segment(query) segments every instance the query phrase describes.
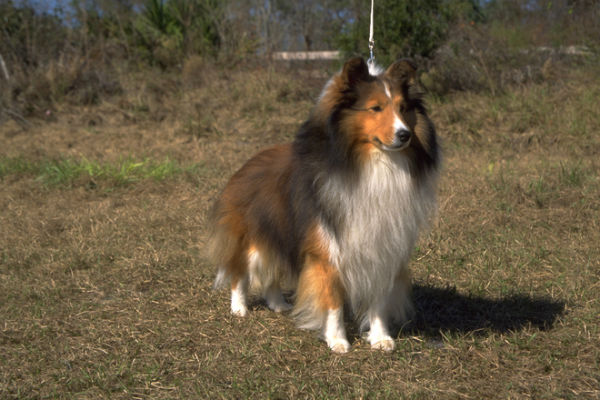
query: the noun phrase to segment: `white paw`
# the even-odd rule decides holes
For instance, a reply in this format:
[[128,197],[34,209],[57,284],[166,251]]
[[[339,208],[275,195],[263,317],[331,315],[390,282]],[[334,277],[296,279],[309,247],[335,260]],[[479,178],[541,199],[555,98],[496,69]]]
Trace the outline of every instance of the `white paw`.
[[245,296],[238,293],[234,291],[232,296],[231,305],[231,310],[232,314],[241,317],[247,316],[248,310],[245,299]]
[[283,300],[279,301],[273,302],[268,302],[267,304],[270,309],[275,312],[280,313],[278,312],[283,312],[291,310],[293,307],[292,305]]
[[247,307],[239,304],[232,304],[231,311],[232,314],[239,317],[244,317],[247,315],[248,311]]
[[388,352],[393,351],[395,348],[395,343],[394,341],[391,337],[387,336],[385,337],[379,338],[376,340],[370,340],[372,349],[382,350]]
[[240,282],[231,290],[231,310],[232,314],[238,316],[243,317],[247,315],[248,311],[247,307],[246,294],[247,286],[245,282]]
[[350,348],[350,344],[349,343],[346,339],[340,338],[333,338],[335,339],[328,340],[328,345],[333,352],[342,354],[348,352]]

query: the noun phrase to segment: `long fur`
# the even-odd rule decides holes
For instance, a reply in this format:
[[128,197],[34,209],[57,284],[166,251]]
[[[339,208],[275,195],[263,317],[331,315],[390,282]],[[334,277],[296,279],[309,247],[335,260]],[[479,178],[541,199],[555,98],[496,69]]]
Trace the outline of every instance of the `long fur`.
[[[408,264],[415,241],[435,210],[435,196],[439,155],[435,132],[415,85],[414,65],[404,59],[396,62],[385,71],[376,69],[378,75],[372,75],[362,59],[352,59],[327,83],[307,121],[302,125],[293,143],[271,147],[254,156],[232,177],[215,205],[211,254],[218,267],[216,286],[229,282],[236,298],[240,297],[240,287],[248,282],[264,294],[273,293],[281,287],[296,289],[293,315],[301,327],[326,331],[329,319],[346,303],[363,328],[367,328],[375,309],[386,319],[404,319],[411,310]],[[401,126],[411,132],[410,144],[398,151],[387,151],[395,142],[394,130]]]

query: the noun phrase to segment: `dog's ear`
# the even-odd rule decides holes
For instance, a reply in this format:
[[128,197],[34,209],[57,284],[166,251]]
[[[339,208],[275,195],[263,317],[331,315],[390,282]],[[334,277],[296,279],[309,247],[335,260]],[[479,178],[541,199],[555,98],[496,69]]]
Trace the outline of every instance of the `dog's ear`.
[[405,90],[411,86],[416,83],[416,66],[411,60],[407,59],[400,59],[395,62],[386,70],[385,75],[394,85]]
[[363,58],[359,57],[354,57],[346,62],[343,67],[341,75],[342,81],[349,87],[353,87],[357,83],[361,81],[367,80],[369,76],[369,72],[368,67]]

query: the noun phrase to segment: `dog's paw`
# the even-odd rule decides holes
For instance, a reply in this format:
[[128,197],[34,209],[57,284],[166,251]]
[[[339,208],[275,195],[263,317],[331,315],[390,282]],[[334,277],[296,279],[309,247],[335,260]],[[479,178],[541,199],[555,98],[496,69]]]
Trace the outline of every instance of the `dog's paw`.
[[264,297],[266,301],[267,305],[272,311],[279,312],[289,311],[293,306],[285,301],[284,297],[279,287],[270,287],[266,292]]
[[371,347],[372,349],[381,350],[388,352],[393,351],[395,348],[395,343],[394,341],[390,336],[382,338],[380,340],[373,342],[371,342]]
[[285,312],[290,310],[294,307],[292,305],[284,301],[282,302],[272,303],[268,303],[268,307],[273,311],[278,313],[283,312]]
[[235,316],[240,317],[244,317],[248,314],[248,310],[246,306],[242,304],[236,303],[238,304],[232,304],[231,309],[231,313]]
[[290,303],[286,302],[282,302],[284,303],[273,304],[269,304],[269,308],[274,311],[277,312],[279,312],[290,311],[293,307]]
[[349,343],[346,339],[340,338],[336,338],[328,341],[328,345],[333,352],[341,354],[346,353],[348,352],[350,348],[350,344]]
[[239,282],[236,286],[232,288],[231,295],[231,313],[236,316],[242,317],[246,316],[248,312],[246,296],[247,287],[247,283],[243,282]]

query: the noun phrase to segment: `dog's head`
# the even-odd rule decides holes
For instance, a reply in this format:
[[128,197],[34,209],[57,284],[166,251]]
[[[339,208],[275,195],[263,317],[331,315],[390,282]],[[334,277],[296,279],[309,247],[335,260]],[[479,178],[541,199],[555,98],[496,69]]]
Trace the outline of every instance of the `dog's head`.
[[338,134],[343,135],[353,149],[369,153],[374,151],[397,152],[407,149],[411,143],[417,121],[415,106],[417,99],[411,98],[412,88],[416,81],[416,67],[409,61],[404,59],[396,61],[388,69],[377,75],[370,73],[366,62],[358,56],[347,61],[340,72],[329,82],[320,98],[318,107],[323,114],[334,120]]

